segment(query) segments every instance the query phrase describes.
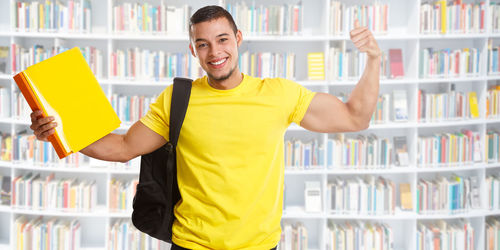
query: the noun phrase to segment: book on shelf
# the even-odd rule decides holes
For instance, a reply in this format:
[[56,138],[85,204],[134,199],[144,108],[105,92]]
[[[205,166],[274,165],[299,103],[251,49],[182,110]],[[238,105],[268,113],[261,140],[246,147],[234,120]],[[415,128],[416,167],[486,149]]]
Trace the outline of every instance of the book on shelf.
[[393,229],[387,224],[376,223],[356,221],[347,221],[343,223],[335,223],[329,220],[328,225],[328,229],[326,237],[326,241],[327,249],[366,249],[377,250],[394,249],[394,238]]
[[402,54],[402,50],[400,49],[389,49],[389,53],[390,69],[390,78],[394,79],[395,78],[403,78],[404,76],[404,72]]
[[436,1],[426,1],[421,3],[420,10],[420,33],[426,34],[428,33],[433,34],[442,33],[440,34],[455,33],[475,33],[484,32],[486,24],[485,22],[487,7],[485,1],[466,3],[461,0],[451,1],[440,0]]
[[321,212],[322,208],[321,209],[322,205],[321,199],[322,199],[321,193],[320,182],[318,181],[306,181],[305,184],[304,194],[305,196],[305,211],[308,212]]
[[55,133],[48,137],[59,157],[63,158],[84,148],[113,131],[120,126],[120,121],[99,84],[81,53],[79,48],[73,48],[30,67],[14,76],[17,85],[33,111],[38,110],[43,110],[43,117],[54,116],[56,124]]
[[247,5],[243,0],[242,2],[232,3],[228,3],[225,5],[226,9],[232,16],[234,20],[238,25],[238,28],[242,30],[244,34],[261,35],[297,35],[302,32],[303,20],[303,8],[301,2],[294,4],[284,4],[278,5],[274,4],[270,5],[257,5],[253,2]]
[[486,187],[487,191],[488,200],[488,204],[487,208],[492,210],[496,210],[500,209],[500,177],[498,176],[491,175],[486,177],[485,182]]
[[401,210],[410,211],[414,210],[413,209],[412,195],[410,185],[410,183],[401,183],[399,184],[400,200],[400,206]]
[[407,142],[407,137],[405,136],[394,136],[393,139],[394,148],[395,152],[395,165],[398,166],[408,166],[409,164],[409,158]]
[[486,238],[486,242],[485,249],[488,250],[498,250],[500,247],[500,217],[491,217],[486,219],[486,232],[485,230]]
[[80,249],[82,229],[80,222],[76,219],[68,220],[57,218],[48,218],[39,217],[31,219],[25,216],[21,216],[15,219],[14,231],[16,242],[11,245],[16,245],[16,249],[21,250],[39,249],[41,250],[56,249],[75,250]]
[[308,74],[308,79],[311,80],[324,80],[325,78],[325,72],[324,55],[321,51],[316,53],[309,53],[307,54]]
[[488,130],[486,134],[485,144],[484,151],[484,155],[485,159],[489,162],[499,162],[500,160],[500,132],[498,131],[492,130]]
[[298,222],[293,225],[287,222],[284,222],[282,227],[283,229],[281,234],[281,238],[279,243],[277,249],[282,250],[308,250],[308,232],[306,227],[302,223]]
[[7,74],[7,68],[9,56],[9,49],[11,49],[7,46],[0,46],[0,74]]
[[408,121],[408,116],[407,99],[407,95],[406,90],[393,90],[392,94],[394,117],[393,116],[394,121],[400,122],[401,121]]
[[456,221],[448,221],[441,220],[429,222],[418,222],[417,227],[416,248],[417,250],[432,249],[454,249],[469,250],[476,249],[477,232],[472,225],[473,225],[470,221],[463,219]]
[[137,249],[160,250],[166,250],[170,249],[170,244],[152,237],[140,231],[134,227],[130,219],[119,219],[111,223],[108,233],[108,248],[106,249],[112,250]]
[[11,177],[6,175],[4,176],[0,176],[0,205],[10,205],[11,203]]
[[479,116],[478,102],[476,94],[476,92],[469,92],[469,97],[470,109],[471,117],[474,118],[478,118]]

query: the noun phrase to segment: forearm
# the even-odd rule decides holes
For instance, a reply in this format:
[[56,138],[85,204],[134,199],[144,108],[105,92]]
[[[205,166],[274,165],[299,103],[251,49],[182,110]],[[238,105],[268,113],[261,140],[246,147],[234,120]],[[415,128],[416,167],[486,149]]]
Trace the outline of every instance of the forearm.
[[350,112],[360,126],[360,127],[367,128],[371,119],[373,113],[376,107],[379,93],[379,85],[380,63],[380,56],[375,57],[368,57],[365,69],[359,81],[352,92],[346,104],[349,108]]
[[124,162],[128,161],[130,157],[126,155],[124,135],[111,133],[98,140],[80,151],[82,153],[90,157],[101,160],[109,161]]

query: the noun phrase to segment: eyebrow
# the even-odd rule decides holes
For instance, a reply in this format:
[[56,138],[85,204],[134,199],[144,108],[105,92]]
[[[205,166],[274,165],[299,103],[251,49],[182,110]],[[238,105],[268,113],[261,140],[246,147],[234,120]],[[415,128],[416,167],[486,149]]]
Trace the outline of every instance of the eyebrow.
[[[229,36],[229,34],[227,33],[222,33],[216,36],[217,38],[220,37],[225,36]],[[195,42],[206,41],[208,40],[201,38],[199,38],[195,40]]]

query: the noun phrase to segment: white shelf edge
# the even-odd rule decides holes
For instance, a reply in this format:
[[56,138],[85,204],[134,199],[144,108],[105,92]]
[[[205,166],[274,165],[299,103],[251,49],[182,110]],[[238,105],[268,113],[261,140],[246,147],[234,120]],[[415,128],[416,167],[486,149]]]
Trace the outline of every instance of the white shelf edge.
[[102,206],[97,206],[94,210],[87,212],[75,212],[67,211],[69,212],[54,210],[38,210],[18,208],[12,207],[10,208],[12,213],[14,214],[23,215],[21,214],[28,215],[53,216],[64,217],[109,217],[109,214],[104,206],[100,205]]

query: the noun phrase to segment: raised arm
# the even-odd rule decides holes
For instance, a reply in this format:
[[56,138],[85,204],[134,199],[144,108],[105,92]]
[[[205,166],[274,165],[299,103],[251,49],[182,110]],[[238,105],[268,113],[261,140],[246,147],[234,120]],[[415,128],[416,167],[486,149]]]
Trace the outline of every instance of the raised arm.
[[[148,153],[153,151],[166,143],[165,138],[150,129],[139,121],[133,124],[126,134],[117,134],[111,133],[83,149],[80,152],[90,157],[102,160],[110,161],[125,162],[130,160],[140,155]],[[38,140],[48,141],[47,137],[54,133],[54,129],[57,124],[54,123],[52,117],[38,118],[42,113],[39,111],[35,111],[31,113],[32,126],[30,126]]]
[[346,132],[358,131],[368,128],[371,117],[376,107],[379,91],[379,83],[380,61],[381,53],[378,45],[371,32],[367,27],[359,27],[356,20],[355,27],[350,33],[351,40],[360,52],[367,52],[367,60],[365,69],[359,81],[350,95],[348,101],[344,103],[334,96],[326,93],[317,93],[311,102],[305,115],[300,125],[308,130],[327,133]]

